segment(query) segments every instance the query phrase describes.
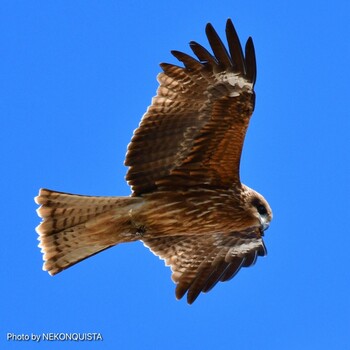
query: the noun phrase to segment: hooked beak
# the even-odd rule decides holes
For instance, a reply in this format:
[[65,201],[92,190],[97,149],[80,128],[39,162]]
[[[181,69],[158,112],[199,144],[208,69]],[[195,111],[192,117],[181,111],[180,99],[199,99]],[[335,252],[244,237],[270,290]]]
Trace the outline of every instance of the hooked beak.
[[260,221],[263,232],[264,231],[268,229],[270,225],[270,223],[268,222],[266,217],[260,216]]

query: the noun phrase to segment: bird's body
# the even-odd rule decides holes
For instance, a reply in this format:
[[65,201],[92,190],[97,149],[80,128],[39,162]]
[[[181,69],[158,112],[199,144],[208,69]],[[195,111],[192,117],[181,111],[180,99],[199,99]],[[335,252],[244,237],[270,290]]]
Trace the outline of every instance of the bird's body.
[[158,77],[160,84],[157,95],[144,116],[130,143],[125,163],[130,167],[126,177],[133,190],[131,197],[98,197],[74,195],[42,189],[35,201],[42,206],[37,210],[43,221],[38,228],[45,263],[43,268],[53,275],[88,257],[117,244],[140,240],[171,267],[173,272],[172,278],[177,285],[176,294],[179,299],[188,291],[188,302],[192,303],[201,291],[207,292],[218,282],[230,279],[241,267],[253,265],[257,256],[266,254],[262,236],[272,217],[271,208],[262,196],[239,181],[239,163],[245,135],[254,106],[255,57],[251,39],[247,42],[245,58],[242,53],[236,32],[230,20],[226,23],[230,55],[226,50],[211,25],[207,25],[207,34],[215,56],[211,56],[202,46],[192,41],[191,46],[200,61],[174,50],[173,54],[185,64],[185,68],[165,64],[161,65],[164,71]]

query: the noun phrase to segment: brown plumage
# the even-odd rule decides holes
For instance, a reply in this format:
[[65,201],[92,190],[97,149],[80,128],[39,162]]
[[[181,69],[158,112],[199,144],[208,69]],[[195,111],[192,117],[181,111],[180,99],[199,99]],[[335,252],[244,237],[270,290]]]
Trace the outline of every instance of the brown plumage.
[[239,167],[244,138],[254,106],[255,96],[253,89],[256,77],[256,68],[254,48],[251,37],[247,41],[244,55],[232,22],[228,19],[226,27],[228,52],[210,23],[205,29],[214,56],[196,42],[191,42],[190,46],[198,60],[182,52],[172,51],[173,55],[183,63],[184,67],[168,64],[161,64],[163,72],[158,75],[159,87],[157,93],[135,132],[129,145],[125,163],[129,168],[126,178],[132,189],[131,197],[103,197],[81,196],[41,189],[35,200],[40,206],[38,213],[43,220],[37,229],[42,250],[44,254],[44,269],[53,275],[96,253],[120,243],[140,240],[172,269],[172,278],[176,284],[176,296],[179,300],[187,293],[187,302],[192,303],[200,293],[209,291],[220,281],[226,281],[233,277],[241,267],[253,266],[257,257],[265,255],[266,251],[262,237],[272,218],[271,208],[263,197],[240,182]]

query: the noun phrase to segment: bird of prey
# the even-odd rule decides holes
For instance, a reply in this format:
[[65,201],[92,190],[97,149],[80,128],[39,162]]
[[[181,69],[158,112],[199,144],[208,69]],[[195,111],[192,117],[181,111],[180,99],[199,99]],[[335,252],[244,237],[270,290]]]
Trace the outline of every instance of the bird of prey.
[[262,195],[241,183],[239,173],[240,159],[245,136],[255,103],[256,60],[252,38],[247,39],[244,54],[233,23],[229,18],[226,25],[227,49],[210,23],[206,27],[206,33],[213,55],[197,42],[191,41],[190,46],[196,58],[179,51],[171,52],[183,65],[161,63],[162,72],[157,77],[159,84],[157,92],[133,135],[127,150],[125,165],[129,167],[125,178],[133,191],[129,197],[107,197],[86,196],[41,189],[35,200],[40,206],[37,211],[42,220],[37,230],[44,261],[43,269],[54,275],[90,256],[121,243],[140,241],[172,269],[172,279],[176,284],[176,298],[180,300],[187,292],[187,302],[192,304],[201,292],[209,292],[218,282],[230,280],[241,268],[253,265],[258,257],[266,255],[263,236],[272,218],[272,212],[269,205]]

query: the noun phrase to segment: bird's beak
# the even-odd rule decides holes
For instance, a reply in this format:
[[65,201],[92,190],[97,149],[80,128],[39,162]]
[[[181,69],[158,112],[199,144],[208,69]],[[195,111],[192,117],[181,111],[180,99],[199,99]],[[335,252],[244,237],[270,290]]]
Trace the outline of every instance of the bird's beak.
[[262,228],[263,232],[264,231],[268,229],[270,225],[269,222],[268,222],[266,217],[260,216],[260,221]]

